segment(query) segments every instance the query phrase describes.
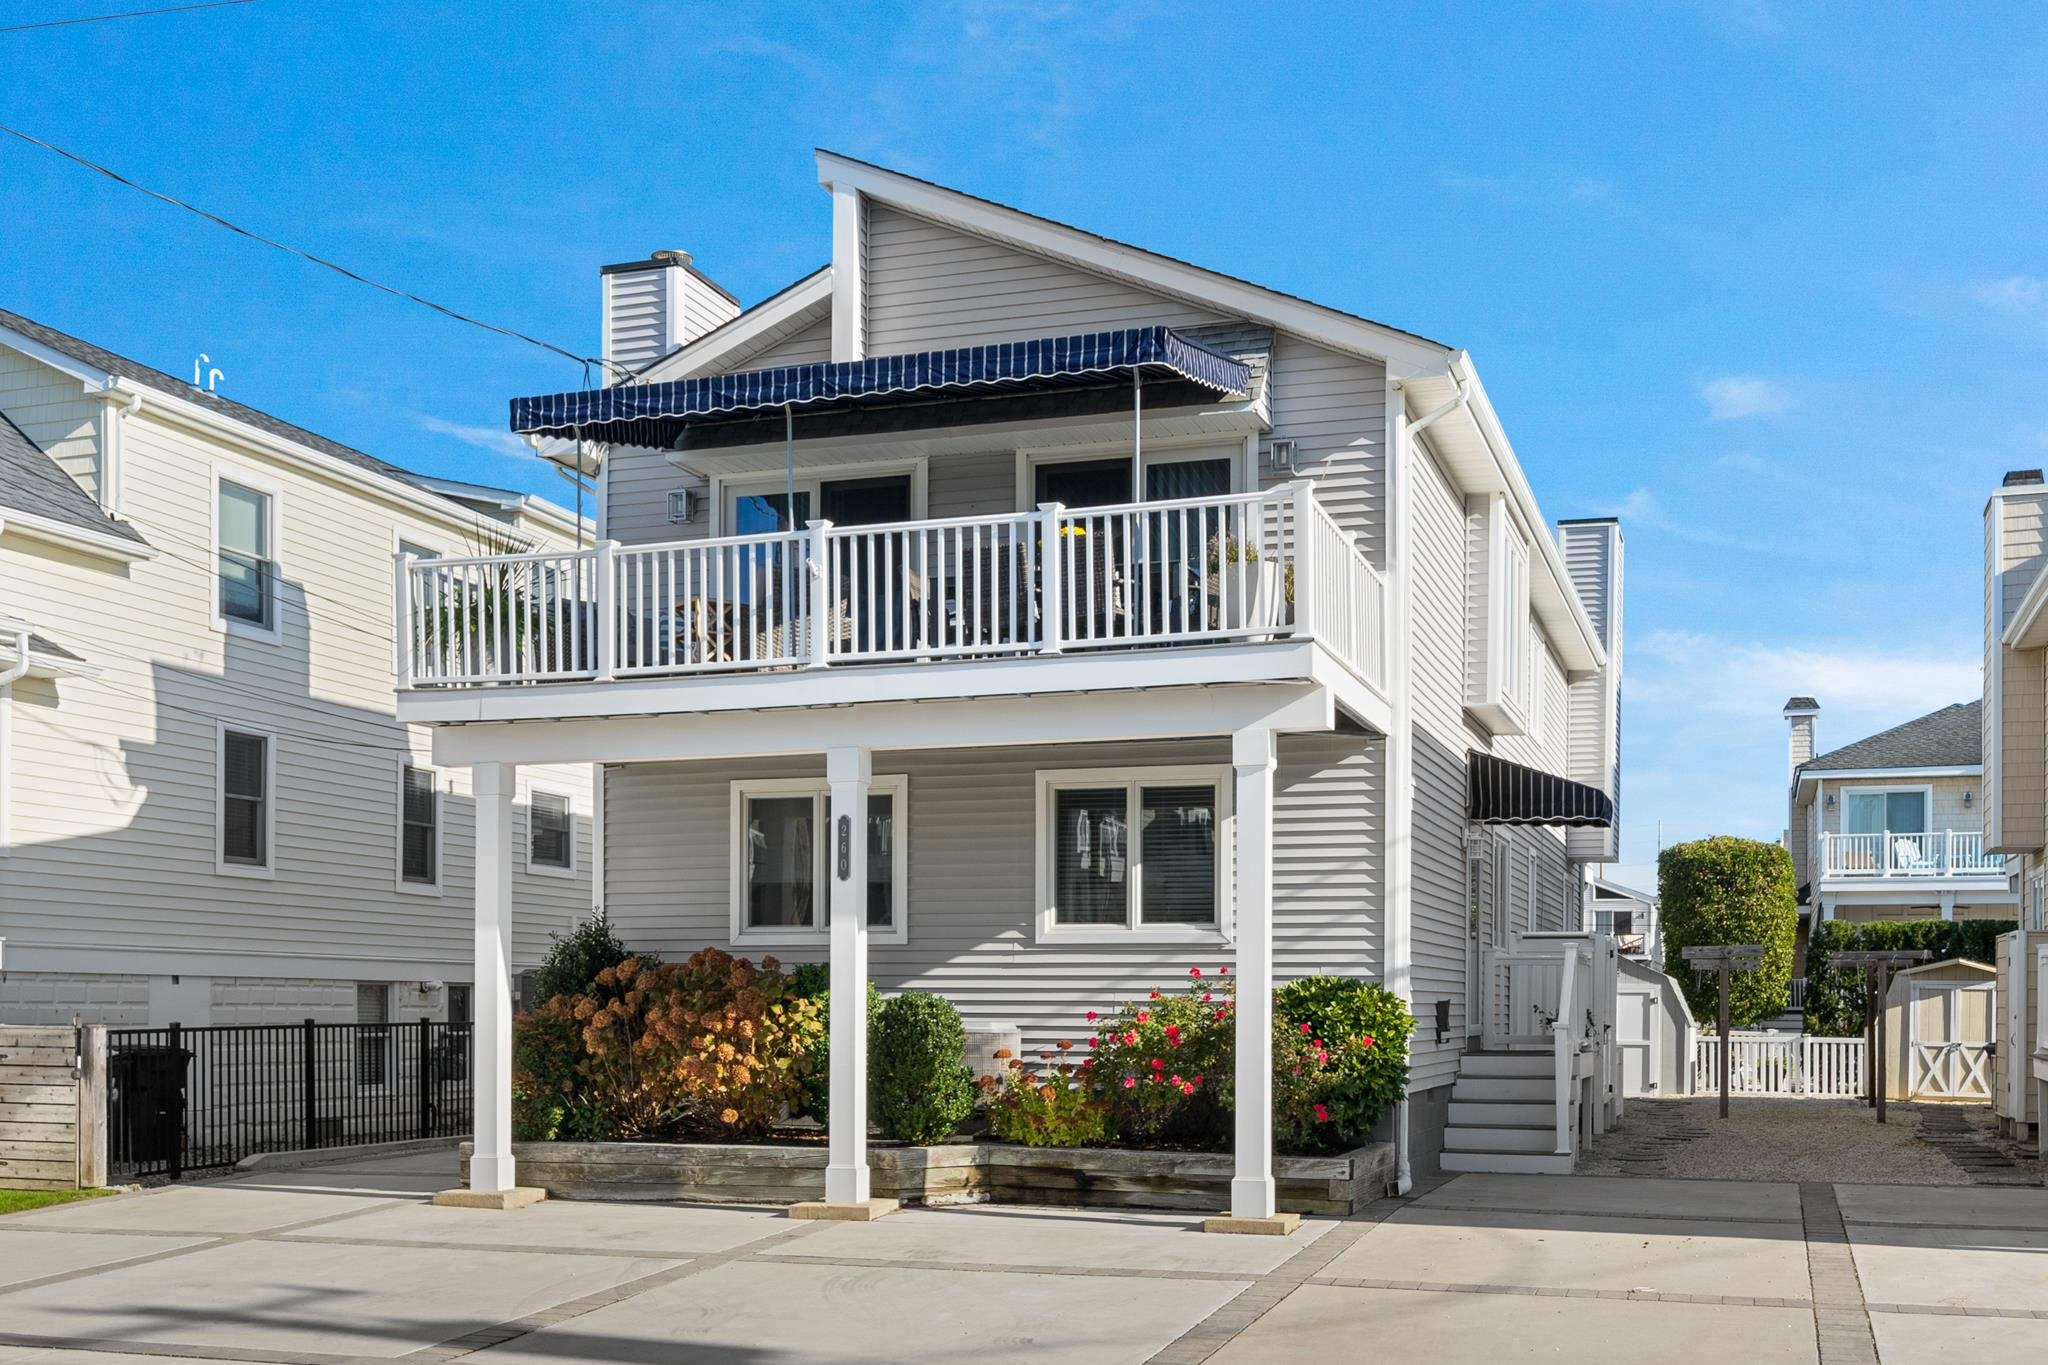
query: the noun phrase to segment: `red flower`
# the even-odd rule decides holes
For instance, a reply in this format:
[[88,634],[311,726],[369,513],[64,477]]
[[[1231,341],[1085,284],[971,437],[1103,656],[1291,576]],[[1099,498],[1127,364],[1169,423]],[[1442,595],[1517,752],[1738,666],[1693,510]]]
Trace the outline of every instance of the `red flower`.
[[1164,1031],[1170,1043],[1174,1046],[1178,1046],[1180,1042],[1180,1028],[1176,1025],[1167,1025]]
[[1091,1057],[1083,1061],[1082,1065],[1083,1069],[1092,1068],[1096,1063],[1096,1059]]
[[1314,1111],[1319,1122],[1326,1122],[1330,1121],[1330,1114],[1324,1105],[1317,1102],[1314,1106]]
[[1175,1074],[1170,1077],[1170,1083],[1177,1087],[1183,1084],[1182,1076]]
[[1189,1084],[1181,1087],[1183,1095],[1192,1095],[1195,1089],[1193,1085]]
[[1219,968],[1219,975],[1227,975],[1229,971],[1228,965]]
[[1189,973],[1191,977],[1199,978],[1202,975],[1201,970],[1198,966],[1189,968]]
[[1225,1018],[1227,1011],[1224,1009],[1218,1009],[1215,1013],[1214,1018],[1219,1021]]
[[1099,1036],[1091,1036],[1089,1040],[1089,1045],[1091,1048],[1095,1048],[1099,1046]]
[[1305,1024],[1300,1025],[1300,1032],[1305,1035],[1311,1034],[1312,1030],[1309,1024],[1303,1023]]
[[1124,1044],[1134,1046],[1138,1040],[1138,1034],[1134,1031],[1126,1033],[1123,1038]]
[[1192,1084],[1198,1086],[1203,1083],[1203,1079],[1200,1075],[1193,1077]]
[[1133,1088],[1136,1083],[1135,1079],[1130,1077],[1126,1077],[1123,1082],[1124,1088]]
[[1141,1024],[1149,1021],[1150,1017],[1150,1012],[1141,1010],[1136,1015],[1136,1021]]
[[1157,1000],[1161,998],[1160,993],[1156,990],[1152,990],[1149,995],[1149,998],[1153,1000]]
[[1203,1002],[1210,1002],[1212,999],[1212,993],[1208,992],[1204,992],[1200,997]]
[[1360,1042],[1361,1046],[1368,1048],[1375,1046],[1375,1040],[1373,1036],[1369,1035],[1361,1035]]
[[1155,1071],[1164,1070],[1164,1065],[1162,1059],[1156,1058],[1152,1058],[1150,1065]]
[[1097,1012],[1093,1010],[1089,1010],[1086,1015],[1087,1020],[1091,1022],[1096,1021],[1099,1017]]

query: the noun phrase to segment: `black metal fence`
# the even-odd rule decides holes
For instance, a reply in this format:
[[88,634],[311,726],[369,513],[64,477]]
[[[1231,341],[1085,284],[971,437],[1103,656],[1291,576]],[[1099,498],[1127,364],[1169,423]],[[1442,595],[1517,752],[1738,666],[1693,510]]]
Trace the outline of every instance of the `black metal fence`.
[[471,1026],[466,1023],[322,1024],[309,1020],[296,1024],[109,1030],[109,1164],[115,1174],[127,1178],[161,1175],[176,1181],[188,1172],[217,1171],[255,1153],[326,1148],[373,1142],[463,1135],[471,1130]]

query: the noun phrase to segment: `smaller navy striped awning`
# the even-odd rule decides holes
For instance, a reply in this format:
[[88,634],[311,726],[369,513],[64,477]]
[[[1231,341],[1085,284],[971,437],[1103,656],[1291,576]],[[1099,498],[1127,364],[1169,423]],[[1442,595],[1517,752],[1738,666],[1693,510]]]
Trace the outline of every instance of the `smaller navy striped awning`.
[[1605,828],[1613,825],[1614,807],[1611,797],[1595,788],[1475,750],[1468,757],[1468,818],[1476,824],[1541,825]]
[[668,448],[687,425],[772,413],[786,407],[809,410],[1101,385],[1135,373],[1187,380],[1222,394],[1244,394],[1249,386],[1250,366],[1159,325],[1124,330],[869,358],[850,362],[827,362],[515,399],[511,403],[511,429],[522,434],[572,436],[615,444]]

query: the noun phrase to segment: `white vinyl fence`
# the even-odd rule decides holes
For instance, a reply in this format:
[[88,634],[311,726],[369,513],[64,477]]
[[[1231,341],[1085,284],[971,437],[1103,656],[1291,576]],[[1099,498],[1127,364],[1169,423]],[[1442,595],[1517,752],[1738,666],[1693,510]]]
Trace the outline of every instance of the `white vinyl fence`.
[[[1791,1096],[1815,1098],[1854,1098],[1863,1094],[1866,1059],[1862,1037],[1825,1037],[1765,1032],[1732,1032],[1730,1036],[1730,1093],[1738,1095]],[[1718,1037],[1710,1035],[1698,1038],[1694,1058],[1693,1089],[1698,1094],[1718,1093]]]

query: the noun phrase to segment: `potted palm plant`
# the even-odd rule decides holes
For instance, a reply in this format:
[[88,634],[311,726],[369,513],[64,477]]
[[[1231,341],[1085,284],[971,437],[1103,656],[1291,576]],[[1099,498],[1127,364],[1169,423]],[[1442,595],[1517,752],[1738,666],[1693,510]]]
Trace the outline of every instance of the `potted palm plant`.
[[1292,623],[1294,592],[1292,560],[1284,564],[1262,558],[1256,545],[1218,534],[1208,541],[1208,565],[1217,599],[1218,628],[1230,630],[1277,630]]

